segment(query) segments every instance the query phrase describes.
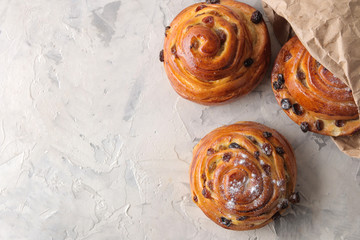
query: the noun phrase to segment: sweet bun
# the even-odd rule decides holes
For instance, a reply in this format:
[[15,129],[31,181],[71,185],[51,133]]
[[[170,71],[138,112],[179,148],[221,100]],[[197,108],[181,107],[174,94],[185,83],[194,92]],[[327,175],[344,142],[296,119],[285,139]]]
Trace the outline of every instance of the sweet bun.
[[166,72],[172,86],[179,95],[194,102],[207,105],[218,104],[238,96],[245,95],[254,89],[261,81],[270,62],[270,41],[266,25],[262,18],[261,13],[249,5],[232,0],[222,0],[220,1],[209,1],[192,5],[180,12],[166,29],[165,34],[164,48],[160,53],[160,60],[164,62]]
[[272,87],[276,98],[279,104],[285,112],[292,120],[298,124],[303,132],[310,131],[325,135],[334,136],[352,135],[360,129],[360,123],[358,109],[356,105],[350,88],[312,57],[296,36],[295,36],[284,45],[277,56],[271,77],[272,81]]
[[238,123],[218,128],[206,135],[195,147],[193,153],[193,158],[190,169],[190,183],[193,200],[202,211],[214,222],[224,228],[235,230],[247,230],[259,228],[279,217],[291,204],[299,202],[299,193],[294,193],[296,178],[296,161],[292,148],[284,137],[276,131],[258,123],[252,122],[238,122]]

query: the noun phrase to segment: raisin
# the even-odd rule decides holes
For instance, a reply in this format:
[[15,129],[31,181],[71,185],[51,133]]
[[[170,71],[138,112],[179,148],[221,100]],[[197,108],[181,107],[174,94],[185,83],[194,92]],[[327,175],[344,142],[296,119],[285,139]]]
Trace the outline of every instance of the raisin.
[[273,83],[273,87],[275,91],[276,90],[282,89],[283,85],[282,87],[282,83],[281,85],[278,81],[274,81]]
[[213,191],[213,180],[211,180],[207,182],[207,185],[209,189]]
[[201,177],[205,183],[206,181],[207,177],[206,179],[206,174],[204,173],[202,173]]
[[260,152],[259,151],[255,151],[254,153],[254,157],[258,160],[259,160]]
[[242,147],[240,145],[234,142],[230,144],[229,147],[230,148],[240,149]]
[[345,121],[341,120],[336,120],[335,123],[336,126],[339,127],[339,128],[344,126],[345,125]]
[[289,205],[287,200],[286,200],[282,202],[281,205],[281,209],[286,209]]
[[231,225],[231,220],[228,219],[224,217],[221,217],[220,219],[220,223],[228,227]]
[[165,37],[167,37],[167,32],[171,27],[170,26],[166,26],[165,31]]
[[324,122],[321,120],[317,120],[315,123],[316,129],[319,131],[323,130],[324,126]]
[[257,144],[257,143],[256,139],[252,136],[247,136],[248,139],[255,144]]
[[232,156],[232,154],[230,153],[225,153],[222,158],[223,161],[225,162],[229,162]]
[[268,132],[264,131],[266,132],[263,132],[263,136],[266,138],[268,138],[272,136],[272,133]]
[[159,58],[160,62],[164,62],[164,50],[161,50],[159,54]]
[[299,203],[300,201],[300,196],[299,192],[297,192],[292,194],[291,194],[289,198],[289,201],[293,204]]
[[276,149],[275,149],[277,153],[281,155],[285,153],[284,149],[281,147],[276,147]]
[[287,52],[284,57],[284,62],[286,62],[292,58],[292,56],[290,52]]
[[292,108],[294,113],[299,116],[303,114],[303,110],[301,106],[298,104],[296,103],[292,105]]
[[252,58],[249,58],[244,61],[244,66],[246,67],[250,67],[253,63],[254,62]]
[[211,194],[208,189],[204,188],[203,187],[202,194],[205,198],[211,198]]
[[302,70],[298,70],[297,73],[297,78],[302,81],[306,79],[306,75],[305,74]]
[[209,156],[215,153],[215,150],[213,148],[209,148],[207,151],[207,155]]
[[236,219],[239,221],[243,221],[249,218],[248,216],[241,216]]
[[278,74],[278,78],[277,79],[279,83],[279,84],[283,85],[285,82],[285,80],[283,74]]
[[282,89],[285,82],[285,80],[283,74],[278,74],[277,81],[274,81],[273,86],[275,90],[277,90]]
[[272,175],[271,174],[271,169],[270,165],[266,164],[262,166],[263,169],[268,176]]
[[285,110],[287,110],[291,108],[292,106],[292,105],[289,99],[287,98],[285,98],[281,100],[281,107]]
[[257,10],[254,12],[253,13],[251,17],[251,21],[256,24],[260,23],[261,22],[263,18],[261,13],[259,13],[261,12]]
[[201,9],[208,7],[205,5],[202,5],[198,6],[195,10],[195,12],[197,12],[201,10],[203,10]]
[[220,0],[206,0],[206,3],[209,4],[219,4],[220,2]]
[[300,126],[301,129],[304,133],[309,131],[309,124],[306,122],[302,122]]
[[171,49],[171,53],[174,54],[178,53],[177,52],[175,44]]
[[268,156],[270,156],[272,153],[272,148],[270,144],[266,143],[264,145],[263,143],[262,149],[264,153]]
[[198,199],[196,195],[194,195],[193,198],[194,202],[198,202]]
[[204,18],[203,17],[202,22],[208,25],[211,25],[211,27],[214,23],[214,18],[212,16],[208,16]]

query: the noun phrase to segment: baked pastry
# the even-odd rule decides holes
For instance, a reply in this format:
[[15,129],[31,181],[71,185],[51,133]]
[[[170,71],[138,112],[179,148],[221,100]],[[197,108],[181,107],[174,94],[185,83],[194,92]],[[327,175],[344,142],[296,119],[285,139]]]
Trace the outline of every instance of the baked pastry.
[[193,153],[193,158],[190,169],[190,183],[193,200],[209,218],[222,227],[234,230],[248,230],[262,227],[281,215],[290,204],[299,202],[299,193],[294,193],[296,178],[296,162],[292,148],[283,136],[276,131],[258,123],[252,122],[239,122],[235,124],[218,128],[206,135],[195,147]]
[[310,131],[325,135],[334,136],[351,135],[360,129],[360,123],[358,109],[353,98],[351,89],[329,71],[311,56],[296,36],[295,36],[284,45],[277,56],[271,77],[272,81],[272,87],[276,98],[279,104],[290,118],[299,125],[303,132]]
[[238,96],[246,94],[255,88],[263,77],[270,61],[270,41],[266,25],[262,18],[261,13],[249,5],[232,0],[208,0],[207,3],[194,4],[180,12],[166,29],[164,45],[164,49],[160,52],[160,60],[164,62],[166,72],[172,86],[179,95],[194,102],[207,105],[217,104]]

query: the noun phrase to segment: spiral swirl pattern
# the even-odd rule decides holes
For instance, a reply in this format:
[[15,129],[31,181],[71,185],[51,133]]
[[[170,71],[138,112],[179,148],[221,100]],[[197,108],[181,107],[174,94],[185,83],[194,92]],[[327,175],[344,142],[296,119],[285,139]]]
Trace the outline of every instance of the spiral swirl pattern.
[[350,135],[360,129],[360,125],[358,109],[354,101],[351,90],[339,79],[313,58],[301,43],[296,36],[285,44],[279,53],[275,63],[272,75],[273,90],[278,101],[290,118],[300,125],[303,132],[311,131],[326,135],[337,136],[346,135]]
[[166,29],[166,35],[163,52],[165,69],[172,85],[179,95],[192,101],[208,105],[219,103],[249,92],[257,86],[265,72],[270,60],[270,45],[267,29],[264,22],[253,23],[251,19],[252,15],[257,10],[247,5],[231,0],[221,0],[220,4],[209,4],[203,3],[195,4],[183,10]]
[[296,176],[296,163],[292,149],[284,137],[274,130],[254,122],[238,122],[238,123],[216,129],[204,137],[194,149],[193,159],[190,170],[190,180],[193,200],[209,218],[222,227],[235,230],[246,230],[259,228],[270,222],[289,206],[289,199],[294,191]]

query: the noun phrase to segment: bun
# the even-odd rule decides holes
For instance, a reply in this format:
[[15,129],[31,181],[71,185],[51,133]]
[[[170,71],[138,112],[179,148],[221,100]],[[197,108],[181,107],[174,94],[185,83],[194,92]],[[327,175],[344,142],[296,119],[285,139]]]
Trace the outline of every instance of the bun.
[[270,41],[266,25],[263,20],[260,12],[246,4],[231,0],[221,0],[195,4],[185,9],[172,21],[171,25],[166,28],[164,48],[160,55],[160,60],[164,61],[165,70],[172,86],[179,95],[194,102],[207,105],[218,104],[238,96],[245,95],[254,89],[261,81],[270,62]]
[[302,44],[297,37],[293,37],[281,49],[276,59],[272,74],[272,86],[276,99],[285,112],[292,120],[298,124],[303,132],[310,131],[325,135],[334,136],[351,135],[360,129],[360,125],[358,109],[352,95],[351,89],[329,71],[311,56]]
[[222,227],[234,230],[248,230],[262,227],[281,215],[290,204],[299,202],[299,195],[294,193],[296,177],[296,161],[292,148],[283,136],[276,131],[258,123],[252,122],[239,122],[235,124],[218,128],[208,134],[195,146],[190,171],[190,181],[193,200],[210,219]]

